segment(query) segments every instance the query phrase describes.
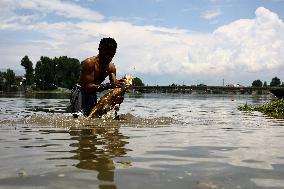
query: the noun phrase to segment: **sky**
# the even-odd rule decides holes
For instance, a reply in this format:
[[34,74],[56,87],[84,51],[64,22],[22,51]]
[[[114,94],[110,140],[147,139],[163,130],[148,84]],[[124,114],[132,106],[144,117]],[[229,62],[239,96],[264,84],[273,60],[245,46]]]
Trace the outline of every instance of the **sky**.
[[277,77],[284,81],[284,0],[118,0],[0,0],[0,70],[12,69],[18,75],[24,75],[25,71],[20,64],[21,59],[27,54],[34,66],[41,56],[55,57],[66,56],[79,59],[81,61],[98,53],[98,45],[101,38],[106,37],[113,37],[118,43],[117,52],[113,60],[117,70],[117,77],[122,77],[126,74],[131,74],[142,79],[146,85],[170,85],[174,83],[180,85],[194,85],[198,84],[215,85],[230,84],[240,84],[249,87],[253,81],[258,79],[269,84],[273,77]]

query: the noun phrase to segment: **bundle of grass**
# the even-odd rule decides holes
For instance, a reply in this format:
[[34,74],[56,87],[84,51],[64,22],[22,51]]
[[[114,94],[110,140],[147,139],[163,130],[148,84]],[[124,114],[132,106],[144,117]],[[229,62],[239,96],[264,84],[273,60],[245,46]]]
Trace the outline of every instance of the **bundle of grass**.
[[281,119],[284,119],[284,100],[282,97],[281,99],[273,100],[272,101],[259,106],[247,105],[249,104],[242,105],[237,108],[241,111],[258,111],[263,113],[268,116]]

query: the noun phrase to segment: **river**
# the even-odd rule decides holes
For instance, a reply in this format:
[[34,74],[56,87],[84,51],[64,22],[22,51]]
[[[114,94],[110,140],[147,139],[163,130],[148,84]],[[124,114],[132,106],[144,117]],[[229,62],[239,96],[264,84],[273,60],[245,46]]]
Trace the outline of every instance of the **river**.
[[0,102],[0,188],[7,189],[21,188],[60,189],[96,188],[103,189],[170,189],[174,188],[185,189],[243,189],[284,188],[284,120],[273,119],[257,112],[242,112],[237,109],[240,104],[261,104],[271,100],[271,96],[233,95],[147,94],[139,96],[127,96],[122,104],[119,113],[122,120],[113,120],[107,117],[103,119],[87,120],[83,118],[75,119],[64,110],[69,100],[64,96],[58,95],[27,96],[23,95],[5,95],[1,94]]

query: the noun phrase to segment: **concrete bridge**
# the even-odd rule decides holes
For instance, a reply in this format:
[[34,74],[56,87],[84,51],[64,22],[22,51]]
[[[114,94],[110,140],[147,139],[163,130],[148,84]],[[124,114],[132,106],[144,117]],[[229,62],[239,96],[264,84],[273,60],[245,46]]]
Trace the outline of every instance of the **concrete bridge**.
[[282,87],[238,87],[218,86],[142,86],[133,86],[132,89],[134,92],[149,93],[186,93],[190,94],[194,93],[203,94],[269,94],[271,89],[277,89]]

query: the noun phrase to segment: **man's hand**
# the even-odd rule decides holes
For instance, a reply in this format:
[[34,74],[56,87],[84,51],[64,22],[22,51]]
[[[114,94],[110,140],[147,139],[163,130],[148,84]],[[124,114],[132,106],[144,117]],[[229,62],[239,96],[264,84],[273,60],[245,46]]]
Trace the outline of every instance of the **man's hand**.
[[119,79],[121,80],[116,80],[113,84],[116,86],[113,88],[120,88],[124,86],[125,84],[125,80],[123,79]]
[[98,92],[102,92],[100,91],[111,89],[118,88],[118,86],[114,83],[105,83],[107,84],[102,84],[98,85],[97,90]]

